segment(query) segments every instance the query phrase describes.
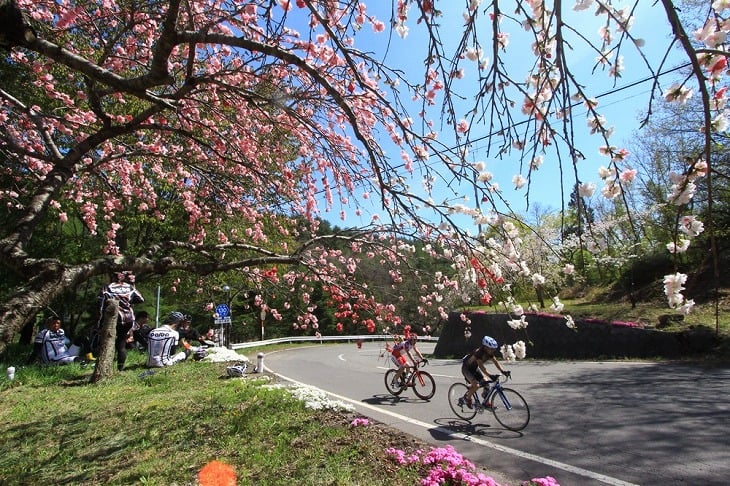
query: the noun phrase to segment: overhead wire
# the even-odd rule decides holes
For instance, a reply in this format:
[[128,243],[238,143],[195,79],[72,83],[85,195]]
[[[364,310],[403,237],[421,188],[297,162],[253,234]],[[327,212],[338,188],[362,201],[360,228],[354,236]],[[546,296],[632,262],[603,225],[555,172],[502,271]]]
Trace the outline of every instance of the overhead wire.
[[[691,63],[686,63],[658,73],[655,75],[651,75],[628,84],[605,92],[595,96],[596,99],[600,99],[640,85],[650,81],[654,81],[655,78],[666,75],[691,66]],[[488,133],[469,141],[469,145],[487,139],[499,133],[528,123],[531,119],[526,119],[501,128],[497,131]],[[434,151],[434,154],[440,154],[456,150],[464,146],[464,144],[457,144],[457,145],[443,149],[444,150]],[[570,106],[571,109],[578,106],[582,105],[582,102],[577,102]],[[629,98],[623,98],[611,104],[619,103]]]

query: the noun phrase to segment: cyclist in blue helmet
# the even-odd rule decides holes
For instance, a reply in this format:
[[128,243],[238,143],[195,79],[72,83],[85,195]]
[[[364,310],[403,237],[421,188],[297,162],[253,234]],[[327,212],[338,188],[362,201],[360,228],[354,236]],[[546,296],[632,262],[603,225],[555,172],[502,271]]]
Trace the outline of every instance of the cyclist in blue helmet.
[[489,358],[499,371],[504,375],[509,376],[510,372],[503,369],[496,357],[495,353],[499,346],[496,340],[489,336],[484,336],[482,340],[482,345],[464,357],[462,361],[462,374],[469,383],[470,386],[465,397],[466,402],[468,407],[471,408],[473,403],[473,397],[485,375],[493,378],[486,370],[484,364]]

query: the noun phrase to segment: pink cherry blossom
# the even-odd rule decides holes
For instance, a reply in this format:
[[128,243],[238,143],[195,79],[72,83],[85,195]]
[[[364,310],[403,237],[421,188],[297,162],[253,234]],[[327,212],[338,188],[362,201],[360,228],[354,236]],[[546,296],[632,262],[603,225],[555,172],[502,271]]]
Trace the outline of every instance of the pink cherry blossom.
[[622,171],[619,177],[622,182],[627,183],[628,183],[632,182],[635,178],[637,173],[637,169],[624,169],[626,170]]

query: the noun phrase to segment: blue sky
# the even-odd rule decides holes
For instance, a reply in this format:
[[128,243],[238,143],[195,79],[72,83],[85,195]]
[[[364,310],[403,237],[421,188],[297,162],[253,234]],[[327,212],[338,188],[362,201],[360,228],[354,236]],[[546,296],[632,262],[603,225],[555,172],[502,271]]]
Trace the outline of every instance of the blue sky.
[[[647,108],[652,85],[651,74],[631,43],[626,43],[622,50],[625,67],[622,77],[616,80],[600,69],[591,74],[597,54],[573,36],[569,58],[571,69],[580,77],[580,81],[591,96],[600,96],[599,110],[615,130],[611,144],[621,147],[629,145],[632,136],[639,127],[639,117]],[[369,32],[370,27],[366,26],[356,40],[358,48],[373,52],[387,64],[404,71],[414,80],[423,76],[426,40],[422,26],[409,19],[410,32],[405,39],[385,33],[376,35]],[[660,3],[645,1],[636,6],[634,25],[630,33],[646,42],[643,51],[655,71],[669,44],[671,31]],[[487,140],[478,140],[470,146],[468,161],[484,161],[500,186],[503,195],[517,212],[526,212],[526,187],[516,190],[510,181],[519,171],[519,154],[515,153],[498,158],[486,152]],[[598,148],[605,144],[602,138],[589,135],[583,107],[573,112],[579,148],[587,158],[578,164],[579,178],[584,182],[595,182],[598,193],[602,184],[598,176],[598,167],[609,165],[609,159],[599,154]],[[557,210],[561,207],[560,178],[556,156],[549,152],[544,155],[544,163],[531,181],[529,204]],[[513,22],[503,21],[502,27],[510,36],[510,43],[502,58],[515,80],[524,80],[533,59],[530,46],[532,41],[520,27]],[[597,42],[597,32],[605,18],[594,15],[595,8],[577,13],[572,11],[573,2],[569,1],[563,4],[565,23],[576,26],[590,40]],[[459,40],[463,31],[462,4],[457,4],[439,20],[444,43],[453,43]],[[337,218],[339,208],[322,215],[337,225],[368,224],[371,212],[366,209],[371,205],[372,213],[380,211],[378,201],[358,201],[366,208],[358,223],[351,208],[347,208],[348,220],[344,223]],[[389,24],[391,2],[370,2],[368,12]],[[472,63],[464,78],[458,82],[458,91],[467,94],[475,88],[476,63]],[[574,180],[572,169],[563,157],[564,199],[567,203]],[[384,136],[382,146],[395,163],[400,160],[399,150]],[[491,133],[490,126],[472,126],[472,139]],[[682,59],[675,55],[664,70],[682,63]],[[661,88],[667,88],[674,76],[661,77]],[[414,190],[420,190],[421,183],[417,175],[411,185]],[[517,105],[515,118],[518,122],[524,118]],[[438,121],[439,104],[430,116]],[[463,195],[470,196],[474,191],[464,186]],[[463,117],[468,107],[464,104],[462,113],[457,112],[457,119]],[[503,11],[508,12],[512,6],[501,4]],[[440,139],[448,146],[454,145],[447,139]],[[634,4],[618,1],[615,6]],[[440,8],[446,8],[447,2],[439,2]],[[411,113],[416,114],[419,108],[415,106]],[[464,203],[473,206],[473,200]],[[661,96],[661,89],[654,94]]]

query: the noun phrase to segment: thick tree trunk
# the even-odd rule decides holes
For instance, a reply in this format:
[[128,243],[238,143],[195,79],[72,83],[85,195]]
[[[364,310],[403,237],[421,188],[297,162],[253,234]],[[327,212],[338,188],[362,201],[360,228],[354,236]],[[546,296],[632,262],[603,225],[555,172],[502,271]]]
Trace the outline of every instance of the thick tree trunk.
[[30,320],[25,324],[21,330],[19,340],[19,344],[24,345],[30,345],[33,343],[35,323],[35,320]]
[[0,48],[9,49],[24,42],[30,42],[35,39],[36,35],[32,28],[28,24],[27,16],[19,9],[15,0],[0,0]]
[[65,271],[57,262],[49,260],[48,263],[37,263],[33,265],[21,265],[18,271],[33,276],[8,299],[0,303],[0,353],[16,337],[17,333],[27,325],[34,325],[36,314],[65,291],[72,282],[73,275]]
[[4,350],[8,344],[12,343],[18,332],[27,325],[34,325],[36,314],[50,301],[43,292],[28,291],[24,289],[21,293],[17,294],[6,301],[0,303],[0,353]]
[[540,308],[543,309],[545,308],[544,292],[543,285],[539,285],[535,287],[536,291],[536,295],[540,305]]
[[110,377],[113,375],[115,350],[116,326],[118,315],[118,300],[114,299],[108,299],[105,306],[102,324],[99,338],[100,342],[95,369],[90,382],[95,383]]

